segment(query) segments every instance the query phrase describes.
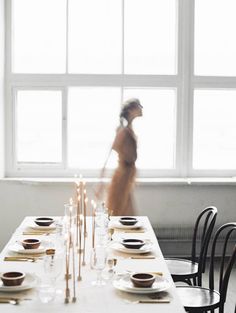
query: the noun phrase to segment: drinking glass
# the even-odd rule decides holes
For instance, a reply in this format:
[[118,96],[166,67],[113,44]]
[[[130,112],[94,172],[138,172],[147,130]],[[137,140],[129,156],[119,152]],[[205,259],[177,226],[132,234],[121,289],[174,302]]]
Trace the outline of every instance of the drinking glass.
[[63,253],[57,253],[50,255],[46,255],[44,258],[44,272],[48,281],[54,286],[55,286],[57,279],[62,272],[63,268]]
[[106,249],[105,246],[99,245],[92,249],[91,254],[91,268],[96,270],[97,272],[97,277],[96,281],[93,281],[92,284],[94,286],[102,286],[106,284],[104,280],[102,278],[102,272],[104,269],[106,265],[107,257]]
[[50,284],[42,283],[38,286],[37,290],[38,292],[38,296],[41,302],[45,304],[49,303],[54,301],[55,297],[55,288]]

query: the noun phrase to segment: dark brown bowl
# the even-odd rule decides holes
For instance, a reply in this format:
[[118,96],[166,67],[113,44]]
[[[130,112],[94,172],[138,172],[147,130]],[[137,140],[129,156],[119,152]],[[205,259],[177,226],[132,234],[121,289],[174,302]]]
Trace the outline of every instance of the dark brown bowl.
[[39,226],[50,226],[54,221],[54,219],[53,218],[45,217],[40,217],[38,218],[37,218],[33,221]]
[[25,273],[21,272],[4,272],[6,273],[2,273],[0,277],[2,281],[4,286],[18,286],[22,284],[25,278]]
[[137,239],[123,239],[122,242],[121,242],[124,247],[131,249],[139,249],[146,244],[145,243],[143,240]]
[[127,226],[131,226],[135,225],[138,221],[136,218],[132,217],[121,217],[119,220],[119,222],[123,225]]
[[132,275],[131,274],[130,278],[134,286],[134,287],[143,288],[148,288],[152,287],[153,284],[155,280],[155,276],[151,274],[147,273],[137,273]]
[[38,249],[41,243],[42,242],[38,239],[26,239],[21,242],[23,247],[25,248],[23,249]]

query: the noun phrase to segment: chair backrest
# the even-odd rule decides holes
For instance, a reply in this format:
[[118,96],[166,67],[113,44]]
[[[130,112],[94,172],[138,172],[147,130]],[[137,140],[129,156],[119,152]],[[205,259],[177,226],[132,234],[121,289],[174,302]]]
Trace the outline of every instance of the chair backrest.
[[[217,208],[213,206],[211,206],[206,208],[201,212],[196,221],[195,224],[192,242],[192,252],[191,256],[192,262],[198,262],[198,285],[200,285],[201,287],[202,281],[202,274],[205,270],[206,260],[207,253],[209,244],[214,227],[217,215]],[[200,232],[200,242],[199,253],[197,253],[197,239],[199,235]]]
[[211,257],[210,261],[209,278],[209,288],[214,291],[214,277],[215,259],[216,261],[215,254],[216,248],[219,237],[222,241],[222,233],[224,236],[222,254],[220,257],[220,265],[219,282],[220,304],[219,312],[222,313],[224,312],[224,304],[226,300],[229,279],[234,263],[236,260],[236,242],[230,255],[228,262],[226,262],[228,258],[227,256],[229,252],[229,240],[232,234],[236,232],[236,223],[226,223],[219,228],[215,233],[212,245]]

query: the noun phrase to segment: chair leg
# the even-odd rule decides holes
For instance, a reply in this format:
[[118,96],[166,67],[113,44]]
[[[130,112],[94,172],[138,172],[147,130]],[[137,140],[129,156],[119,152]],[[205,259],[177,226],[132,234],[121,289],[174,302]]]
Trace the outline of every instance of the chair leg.
[[197,280],[195,276],[193,279],[193,285],[196,286],[197,286]]
[[192,286],[192,283],[190,279],[186,279],[185,281],[188,285]]

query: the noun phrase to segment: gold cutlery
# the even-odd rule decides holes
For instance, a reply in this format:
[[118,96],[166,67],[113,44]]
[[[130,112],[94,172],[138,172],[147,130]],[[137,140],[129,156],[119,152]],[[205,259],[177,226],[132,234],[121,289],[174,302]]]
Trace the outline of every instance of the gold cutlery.
[[[163,273],[161,272],[147,272],[150,274],[159,276],[163,276]],[[131,274],[136,272],[130,270],[126,270],[126,272]]]
[[149,299],[145,300],[131,300],[125,299],[125,302],[128,303],[133,304],[137,304],[142,303],[140,304],[151,303],[170,303],[170,299],[166,298],[167,299],[162,299],[150,300],[152,299],[148,300]]
[[147,231],[143,230],[125,230],[124,233],[144,233]]
[[21,302],[19,301],[31,300],[33,300],[29,298],[25,298],[11,297],[0,297],[0,303],[10,304],[17,305]]
[[131,256],[130,259],[156,259],[156,257],[154,256]]
[[34,232],[26,231],[21,234],[23,235],[35,235],[35,236],[39,235],[43,235],[47,236],[56,232]]
[[5,257],[4,260],[5,261],[26,261],[35,262],[39,259],[43,259],[42,258],[36,257],[22,257],[24,256],[20,257],[8,256],[9,257]]
[[20,301],[19,299],[0,299],[0,305],[1,303],[4,304],[10,304],[17,305],[21,302]]
[[163,276],[163,273],[161,272],[148,272],[151,274],[159,276]]
[[151,300],[138,300],[138,303],[170,303],[170,299],[159,299],[153,300],[149,299]]

